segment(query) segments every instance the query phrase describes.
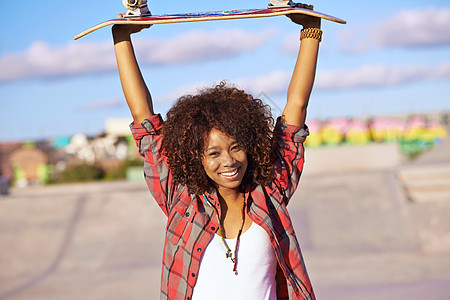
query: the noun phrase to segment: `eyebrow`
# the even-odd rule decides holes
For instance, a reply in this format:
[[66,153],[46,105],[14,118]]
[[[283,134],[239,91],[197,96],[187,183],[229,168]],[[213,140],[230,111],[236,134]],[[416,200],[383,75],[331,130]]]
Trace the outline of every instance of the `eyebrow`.
[[205,152],[217,149],[218,148],[220,147],[217,146],[212,146],[208,148],[203,151]]

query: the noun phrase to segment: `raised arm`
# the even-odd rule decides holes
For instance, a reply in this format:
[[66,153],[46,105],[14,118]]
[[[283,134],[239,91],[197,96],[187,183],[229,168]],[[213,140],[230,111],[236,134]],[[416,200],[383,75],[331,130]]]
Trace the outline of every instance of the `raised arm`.
[[321,19],[302,15],[293,14],[289,16],[294,23],[303,25],[303,28],[309,31],[311,33],[301,40],[299,52],[290,83],[288,89],[287,98],[287,102],[283,112],[284,123],[303,127],[305,123],[307,108],[314,81],[316,68],[319,44],[320,41],[317,34],[313,33],[320,30]]
[[135,124],[139,124],[145,119],[153,115],[154,115],[152,100],[151,95],[145,83],[139,67],[136,58],[131,40],[131,34],[138,32],[147,26],[114,25],[112,29],[115,53],[122,87],[124,94]]

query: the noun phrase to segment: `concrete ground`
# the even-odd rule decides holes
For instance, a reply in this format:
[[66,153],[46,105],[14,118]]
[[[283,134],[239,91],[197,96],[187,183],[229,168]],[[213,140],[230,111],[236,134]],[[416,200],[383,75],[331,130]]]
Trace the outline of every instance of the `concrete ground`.
[[[437,161],[425,157],[413,163],[396,160],[377,168],[371,167],[368,159],[362,159],[359,166],[348,164],[341,156],[342,166],[334,165],[328,170],[307,165],[301,185],[290,203],[290,211],[303,251],[310,276],[318,299],[414,299],[450,299],[450,191],[450,179],[445,172],[450,164],[449,143],[427,154],[431,158],[442,157]],[[165,217],[151,198],[144,183],[110,182],[51,186],[11,190],[11,195],[0,198],[0,300],[64,300],[159,299],[160,268]],[[312,150],[309,154],[312,162],[317,151]],[[349,160],[356,161],[353,147]],[[340,155],[348,150],[336,148]],[[376,155],[383,155],[383,151],[377,148]]]

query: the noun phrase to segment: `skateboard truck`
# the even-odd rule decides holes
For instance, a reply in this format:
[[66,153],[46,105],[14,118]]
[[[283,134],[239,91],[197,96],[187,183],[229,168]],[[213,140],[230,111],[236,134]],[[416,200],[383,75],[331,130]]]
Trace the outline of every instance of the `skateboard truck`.
[[123,5],[127,8],[127,10],[123,17],[127,18],[140,17],[151,16],[151,13],[148,8],[147,4],[147,0],[122,0]]
[[313,5],[311,5],[300,3],[295,3],[291,0],[270,0],[268,7],[269,9],[276,8],[301,8],[311,10],[313,10]]

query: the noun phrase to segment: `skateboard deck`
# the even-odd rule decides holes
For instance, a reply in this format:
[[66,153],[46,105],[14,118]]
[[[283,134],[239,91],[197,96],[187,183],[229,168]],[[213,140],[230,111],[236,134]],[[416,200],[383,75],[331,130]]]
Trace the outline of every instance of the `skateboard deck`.
[[123,18],[108,20],[90,28],[75,36],[74,39],[76,40],[94,31],[107,26],[117,24],[139,24],[143,25],[164,24],[173,23],[194,22],[205,21],[222,20],[237,19],[256,18],[269,17],[292,14],[303,14],[321,18],[338,23],[346,24],[346,21],[323,13],[308,9],[295,7],[293,8],[282,8],[260,9],[245,9],[239,10],[217,11],[198,13],[188,13],[174,14],[158,15],[142,17]]

